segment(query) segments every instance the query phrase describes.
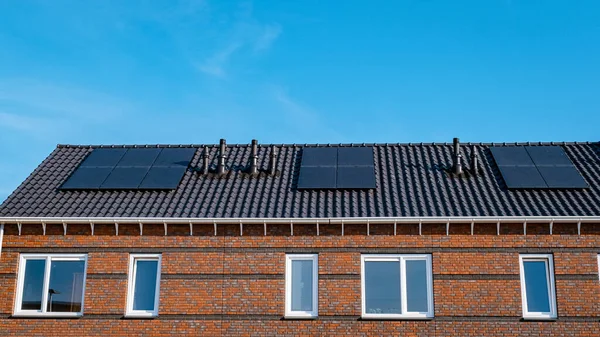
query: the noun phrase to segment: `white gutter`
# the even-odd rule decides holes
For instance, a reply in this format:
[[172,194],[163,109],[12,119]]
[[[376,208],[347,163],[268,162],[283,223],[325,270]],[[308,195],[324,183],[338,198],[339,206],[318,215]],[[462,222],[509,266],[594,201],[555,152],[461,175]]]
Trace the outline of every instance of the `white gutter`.
[[392,223],[403,224],[436,223],[548,223],[556,222],[565,223],[600,223],[600,216],[503,216],[499,217],[493,216],[478,216],[476,217],[355,217],[291,218],[189,218],[167,217],[0,217],[0,223],[11,224],[129,224],[149,224],[153,223],[164,224],[288,224],[334,224],[357,224],[361,223],[380,224],[388,224]]

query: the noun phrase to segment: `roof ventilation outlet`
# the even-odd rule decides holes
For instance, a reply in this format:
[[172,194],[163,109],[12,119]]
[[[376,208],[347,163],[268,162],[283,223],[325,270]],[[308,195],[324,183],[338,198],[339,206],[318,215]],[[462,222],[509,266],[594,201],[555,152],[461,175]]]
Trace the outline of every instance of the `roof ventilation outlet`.
[[210,162],[209,150],[208,146],[204,146],[204,148],[202,156],[203,161],[202,164],[202,173],[204,174],[208,174],[209,172],[209,160]]
[[269,168],[268,166],[269,175],[274,176],[276,173],[277,160],[278,152],[276,147],[274,146],[271,147],[270,155]]
[[462,155],[460,155],[460,145],[459,138],[455,138],[453,139],[454,151],[454,158],[453,173],[456,175],[460,175],[463,173],[462,160]]
[[256,175],[259,173],[258,170],[258,143],[256,139],[253,139],[252,142],[251,149],[251,153],[250,164],[249,173],[252,175]]
[[222,176],[227,174],[225,163],[226,155],[226,143],[225,139],[220,139],[220,143],[219,154],[217,169],[217,174]]
[[476,149],[474,145],[471,148],[471,160],[470,164],[471,170],[472,175],[478,175],[480,170],[479,159],[478,160]]

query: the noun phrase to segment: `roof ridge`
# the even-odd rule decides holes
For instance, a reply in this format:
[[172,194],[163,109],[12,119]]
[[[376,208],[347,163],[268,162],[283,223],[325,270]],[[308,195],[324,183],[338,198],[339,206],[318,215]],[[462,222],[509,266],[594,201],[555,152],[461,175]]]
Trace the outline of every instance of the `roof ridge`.
[[[270,143],[258,144],[259,147],[268,147],[272,146],[287,147],[331,147],[335,146],[346,147],[351,147],[374,146],[380,147],[399,146],[452,146],[451,142],[409,142],[407,143],[306,143],[302,144],[292,143]],[[199,148],[207,146],[211,148],[220,146],[217,144],[91,144],[87,145],[81,144],[57,144],[56,148],[175,148],[192,147]],[[472,145],[481,146],[515,146],[558,145],[583,145],[600,144],[598,141],[557,141],[541,142],[543,141],[533,142],[464,142],[460,144],[472,146]],[[228,147],[251,147],[251,143],[237,143],[235,144],[228,144]]]

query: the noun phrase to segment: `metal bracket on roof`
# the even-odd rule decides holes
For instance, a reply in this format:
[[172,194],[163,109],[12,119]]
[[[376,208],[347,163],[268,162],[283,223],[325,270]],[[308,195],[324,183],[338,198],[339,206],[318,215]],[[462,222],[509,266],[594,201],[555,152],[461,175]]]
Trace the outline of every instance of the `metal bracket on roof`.
[[367,220],[367,236],[370,236],[370,223],[368,219]]
[[526,236],[527,234],[526,227],[527,229],[527,221],[524,221],[523,224],[524,235]]
[[168,232],[168,227],[167,222],[165,222],[163,223],[164,227],[164,236],[167,236]]
[[320,234],[319,225],[319,220],[316,220],[316,222],[317,236],[321,235]]
[[190,220],[189,224],[190,232],[190,236],[193,236],[193,224]]
[[471,224],[471,235],[474,235],[474,221],[472,221]]
[[46,234],[46,223],[44,222],[42,222],[43,235],[45,236]]
[[115,222],[115,232],[117,237],[119,234],[119,229],[118,224],[119,223]]
[[553,235],[553,221],[551,221],[549,225],[550,233],[550,235]]
[[21,236],[22,226],[23,225],[19,222],[20,223],[17,223],[18,228],[18,232],[19,234],[17,235]]
[[243,236],[243,224],[241,220],[239,221],[240,229],[240,236]]
[[90,222],[91,234],[93,237],[94,235],[94,223],[92,222]]
[[62,226],[63,224],[63,235],[66,236],[67,234],[67,225],[63,220]]
[[581,234],[581,222],[580,220],[577,224],[577,229],[579,237]]

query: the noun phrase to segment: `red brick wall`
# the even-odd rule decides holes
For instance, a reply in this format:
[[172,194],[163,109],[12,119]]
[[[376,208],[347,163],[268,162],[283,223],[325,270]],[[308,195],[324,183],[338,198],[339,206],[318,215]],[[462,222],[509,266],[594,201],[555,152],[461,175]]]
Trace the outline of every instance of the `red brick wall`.
[[[559,335],[578,336],[600,336],[600,283],[598,279],[597,255],[600,251],[600,226],[583,224],[581,237],[566,224],[559,234],[551,235],[541,226],[532,226],[524,237],[521,224],[508,226],[497,236],[495,225],[475,225],[475,235],[470,235],[470,225],[452,227],[447,237],[444,225],[424,225],[421,237],[416,226],[398,226],[397,235],[393,235],[393,226],[375,225],[368,237],[365,225],[348,226],[343,237],[340,226],[320,224],[320,237],[311,226],[296,226],[291,237],[289,225],[270,226],[266,237],[262,225],[244,226],[244,236],[239,236],[239,225],[220,226],[216,237],[212,226],[194,226],[194,236],[189,236],[189,226],[170,227],[165,237],[163,225],[145,225],[141,237],[138,226],[119,226],[119,236],[115,235],[114,225],[96,226],[94,237],[85,225],[69,227],[65,237],[61,226],[42,233],[41,226],[24,225],[21,237],[15,225],[6,225],[2,254],[0,258],[0,336],[165,336],[184,334],[213,336],[300,335],[326,335],[481,336]],[[435,319],[423,321],[361,321],[360,253],[432,253]],[[29,319],[11,317],[14,302],[19,254],[24,252],[88,253],[88,265],[84,317],[76,319]],[[558,320],[549,322],[522,321],[518,253],[553,253],[555,266]],[[319,253],[319,319],[306,321],[283,319],[285,253]],[[132,321],[123,317],[126,299],[129,252],[162,253],[162,273],[159,318]]]

